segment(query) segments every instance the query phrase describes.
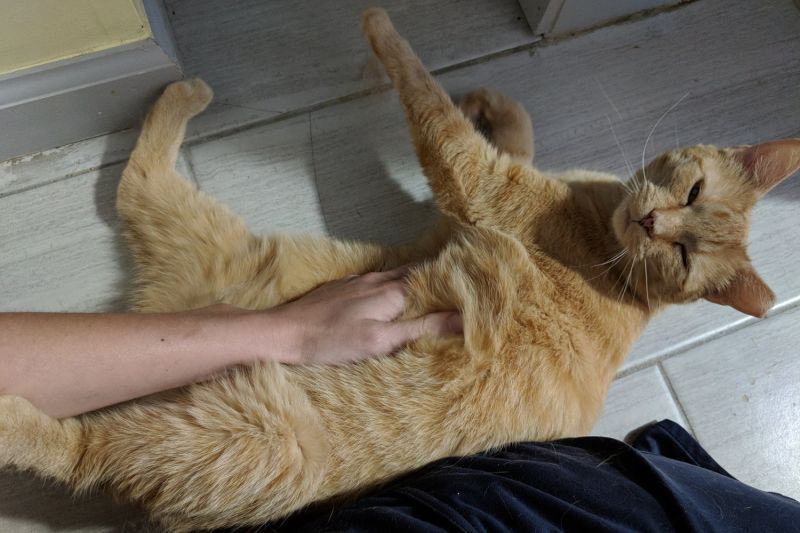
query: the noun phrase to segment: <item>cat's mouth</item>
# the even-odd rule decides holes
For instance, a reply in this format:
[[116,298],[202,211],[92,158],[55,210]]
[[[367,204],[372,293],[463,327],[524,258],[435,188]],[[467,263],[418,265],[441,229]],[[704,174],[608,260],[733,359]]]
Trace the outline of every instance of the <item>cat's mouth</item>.
[[634,233],[637,230],[632,230],[632,226],[637,225],[633,219],[632,220],[630,205],[625,205],[618,208],[614,213],[612,219],[612,226],[616,237],[620,244],[629,248],[633,248],[636,243]]
[[648,234],[646,229],[636,217],[633,213],[630,204],[621,206],[615,211],[612,220],[612,227],[618,242],[628,250],[638,255],[643,253],[648,239]]

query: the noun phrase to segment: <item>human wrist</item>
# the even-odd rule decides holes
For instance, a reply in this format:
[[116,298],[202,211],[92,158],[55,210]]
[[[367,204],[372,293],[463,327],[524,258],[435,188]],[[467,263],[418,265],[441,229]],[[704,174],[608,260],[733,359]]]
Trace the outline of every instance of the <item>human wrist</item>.
[[248,311],[228,317],[236,321],[237,326],[232,329],[237,337],[233,341],[242,345],[244,357],[240,364],[251,364],[257,361],[273,361],[289,364],[299,364],[303,363],[301,344],[302,335],[300,326],[285,315],[280,308],[260,311]]

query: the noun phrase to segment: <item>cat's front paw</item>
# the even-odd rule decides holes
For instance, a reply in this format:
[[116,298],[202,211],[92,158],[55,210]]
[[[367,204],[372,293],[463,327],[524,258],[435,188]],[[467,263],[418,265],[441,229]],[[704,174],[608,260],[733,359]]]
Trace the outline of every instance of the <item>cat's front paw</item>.
[[382,8],[369,8],[363,13],[361,21],[362,32],[369,42],[376,54],[380,57],[385,48],[396,42],[399,36],[391,21],[387,12]]
[[175,105],[182,106],[188,114],[195,115],[205,110],[213,97],[213,90],[202,80],[197,78],[171,83],[166,89],[164,94],[172,99]]
[[374,7],[373,8],[369,8],[363,12],[361,20],[363,33],[368,36],[376,36],[386,32],[388,30],[394,30],[393,26],[386,10],[382,8]]

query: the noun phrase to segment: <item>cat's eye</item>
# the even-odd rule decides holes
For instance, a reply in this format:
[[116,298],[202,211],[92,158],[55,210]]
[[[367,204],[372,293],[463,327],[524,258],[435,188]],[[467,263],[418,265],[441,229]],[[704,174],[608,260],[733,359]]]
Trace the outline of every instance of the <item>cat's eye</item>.
[[690,191],[687,199],[686,206],[688,206],[692,204],[698,196],[701,189],[702,182],[702,178],[701,180],[697,181],[694,185]]
[[686,248],[683,244],[677,242],[673,244],[678,248],[678,249],[681,255],[682,262],[684,266],[687,270],[689,265],[688,262],[688,254]]

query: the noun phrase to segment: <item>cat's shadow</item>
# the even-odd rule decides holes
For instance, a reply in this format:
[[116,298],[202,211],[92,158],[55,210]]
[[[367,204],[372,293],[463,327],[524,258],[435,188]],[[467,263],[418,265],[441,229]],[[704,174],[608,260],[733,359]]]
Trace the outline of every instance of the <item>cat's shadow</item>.
[[122,162],[118,162],[118,153],[107,150],[103,158],[103,164],[98,172],[99,176],[94,186],[94,198],[97,217],[112,230],[112,243],[116,266],[119,273],[117,281],[102,305],[102,311],[124,311],[127,307],[127,297],[134,269],[132,258],[122,236],[119,218],[116,211],[116,192],[127,160]]
[[0,522],[5,522],[4,526],[12,530],[8,522],[17,522],[13,530],[23,530],[37,523],[51,531],[72,531],[85,529],[111,531],[118,533],[156,531],[155,527],[147,521],[145,513],[134,507],[115,503],[110,496],[103,494],[76,496],[64,485],[37,477],[29,473],[17,471],[11,468],[0,469]]
[[[316,183],[321,209],[328,234],[337,239],[372,242],[384,245],[397,245],[410,243],[434,228],[441,215],[432,199],[419,200],[414,198],[392,175],[378,152],[370,143],[369,139],[359,139],[358,143],[362,148],[358,154],[359,162],[358,171],[329,179],[318,177]],[[419,175],[412,178],[415,182],[425,179],[420,168]]]

